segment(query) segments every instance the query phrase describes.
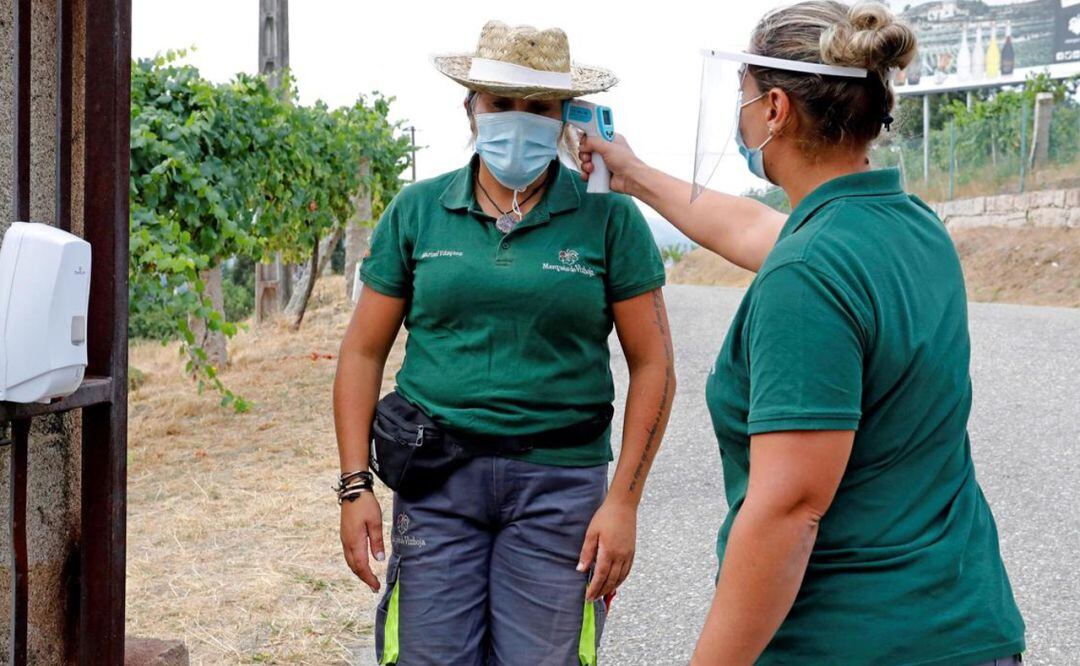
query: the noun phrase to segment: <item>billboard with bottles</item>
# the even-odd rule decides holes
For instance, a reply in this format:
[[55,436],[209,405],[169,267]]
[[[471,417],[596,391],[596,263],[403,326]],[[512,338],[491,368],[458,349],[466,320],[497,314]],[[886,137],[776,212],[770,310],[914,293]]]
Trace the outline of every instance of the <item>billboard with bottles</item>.
[[936,89],[954,89],[1001,85],[1023,81],[1029,73],[1048,71],[1056,78],[1080,72],[1080,0],[939,0],[927,2],[898,2],[894,0],[888,4],[915,28],[919,38],[919,55],[905,71],[897,72],[894,82],[900,92],[931,92]]

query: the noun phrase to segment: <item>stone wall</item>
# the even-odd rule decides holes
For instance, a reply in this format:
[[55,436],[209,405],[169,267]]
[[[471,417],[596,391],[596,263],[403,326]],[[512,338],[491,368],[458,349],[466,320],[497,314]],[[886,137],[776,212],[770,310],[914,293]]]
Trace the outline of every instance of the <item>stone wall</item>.
[[[81,423],[78,412],[33,419],[28,452],[27,520],[29,576],[28,661],[33,664],[73,664],[77,630],[80,509]],[[55,117],[57,71],[56,50],[57,27],[55,2],[36,0],[32,1],[31,114],[31,221],[55,224],[56,160]],[[14,52],[14,0],[0,0],[0,236],[7,230],[13,218],[13,154]],[[77,0],[73,4],[73,80],[72,231],[78,235],[82,229],[83,98],[84,2]],[[10,449],[0,447],[0,663],[9,663],[11,609],[10,476]]]
[[929,204],[950,229],[962,229],[978,227],[995,227],[1018,228],[1023,227],[1080,228],[1080,189],[1038,191],[1019,194],[1006,194],[957,200],[950,202],[935,203]]

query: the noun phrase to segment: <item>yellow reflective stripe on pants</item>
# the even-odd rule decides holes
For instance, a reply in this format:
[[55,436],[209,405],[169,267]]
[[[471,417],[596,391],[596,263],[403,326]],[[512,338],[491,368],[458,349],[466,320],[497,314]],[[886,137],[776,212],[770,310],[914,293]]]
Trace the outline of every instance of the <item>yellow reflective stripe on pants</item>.
[[380,666],[394,665],[398,661],[400,653],[399,634],[399,603],[400,581],[396,581],[394,586],[387,611],[387,616],[384,628],[383,654],[380,662]]

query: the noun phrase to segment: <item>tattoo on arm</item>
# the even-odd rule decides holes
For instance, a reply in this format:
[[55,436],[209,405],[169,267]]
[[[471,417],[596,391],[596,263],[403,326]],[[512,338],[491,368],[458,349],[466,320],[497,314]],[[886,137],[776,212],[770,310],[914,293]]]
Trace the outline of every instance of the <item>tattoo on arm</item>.
[[654,419],[649,429],[645,446],[640,459],[635,469],[629,488],[630,493],[635,492],[642,481],[644,471],[652,456],[666,408],[670,399],[671,387],[674,374],[673,350],[669,332],[665,322],[664,307],[661,292],[658,288],[652,293],[654,317],[653,324],[658,328],[664,347],[667,369],[662,393]]

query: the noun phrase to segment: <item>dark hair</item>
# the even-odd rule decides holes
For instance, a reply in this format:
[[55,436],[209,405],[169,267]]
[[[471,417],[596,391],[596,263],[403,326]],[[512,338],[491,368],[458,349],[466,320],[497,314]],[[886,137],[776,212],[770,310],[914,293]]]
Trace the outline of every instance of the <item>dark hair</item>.
[[767,13],[757,25],[751,38],[750,51],[756,54],[792,60],[865,68],[870,74],[864,79],[806,74],[749,65],[748,71],[763,92],[773,88],[783,89],[791,98],[800,124],[798,140],[803,149],[815,155],[836,148],[863,148],[880,134],[882,126],[890,124],[894,98],[891,82],[891,70],[906,68],[916,54],[916,36],[908,25],[896,19],[885,6],[877,2],[862,2],[850,7],[834,0],[809,0]]

